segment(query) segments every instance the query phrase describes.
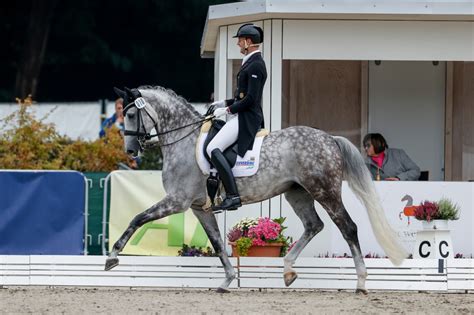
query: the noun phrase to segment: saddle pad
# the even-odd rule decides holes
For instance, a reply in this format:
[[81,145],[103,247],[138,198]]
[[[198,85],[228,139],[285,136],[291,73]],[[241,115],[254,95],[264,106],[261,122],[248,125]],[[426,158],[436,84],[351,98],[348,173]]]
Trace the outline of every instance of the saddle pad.
[[[234,177],[241,177],[252,176],[258,171],[260,152],[264,137],[268,134],[268,131],[264,131],[258,133],[255,139],[254,144],[252,150],[247,151],[243,158],[237,155],[237,159],[235,165],[232,169]],[[203,147],[208,133],[208,129],[203,126],[196,145],[196,160],[200,168],[204,175],[209,175],[211,172],[211,168],[209,163],[204,156]],[[214,173],[218,172],[214,169],[212,169],[213,174]]]

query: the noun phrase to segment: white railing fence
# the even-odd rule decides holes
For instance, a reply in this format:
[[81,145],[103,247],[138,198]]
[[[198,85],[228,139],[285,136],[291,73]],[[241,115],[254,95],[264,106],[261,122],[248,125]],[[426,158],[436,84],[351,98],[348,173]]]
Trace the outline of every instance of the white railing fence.
[[[120,257],[120,265],[110,271],[104,271],[105,256],[0,256],[0,285],[105,286],[142,287],[172,287],[217,288],[225,278],[224,270],[218,258],[214,257],[160,257],[126,256]],[[400,266],[393,266],[388,259],[365,259],[368,275],[366,285],[368,290],[463,291],[474,291],[474,259],[456,259],[448,260],[426,259],[408,259]],[[356,286],[356,273],[352,259],[338,258],[299,258],[294,266],[299,276],[290,288],[333,289],[343,289],[354,290]],[[239,277],[232,283],[231,288],[285,288],[282,277],[283,269],[283,258],[265,258],[244,257],[230,259]]]

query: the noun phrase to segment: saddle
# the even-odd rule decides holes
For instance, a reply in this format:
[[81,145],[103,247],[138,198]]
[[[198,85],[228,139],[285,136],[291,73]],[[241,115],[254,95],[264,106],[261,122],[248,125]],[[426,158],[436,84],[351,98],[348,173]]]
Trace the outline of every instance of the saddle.
[[[212,166],[211,160],[206,151],[207,147],[211,141],[222,128],[225,124],[225,121],[218,119],[214,119],[203,124],[201,128],[201,132],[196,143],[196,161],[203,174],[208,176],[207,183],[207,191],[208,197],[206,203],[203,207],[204,210],[209,210],[214,204],[214,200],[221,185],[220,184],[219,176]],[[265,129],[261,129],[255,137],[255,141],[252,149],[247,152],[243,158],[237,155],[237,141],[223,152],[224,156],[232,168],[235,177],[243,177],[255,175],[258,170],[261,149],[264,137],[268,135],[269,131]]]
[[[208,202],[204,208],[208,209],[211,205],[214,206],[214,201],[220,186],[220,180],[217,172],[212,172],[209,168],[212,164],[210,157],[207,153],[206,149],[211,140],[212,140],[225,124],[225,121],[218,119],[214,119],[203,124],[201,130],[201,134],[204,139],[201,136],[196,147],[196,156],[198,164],[203,172],[209,174],[207,181]],[[227,148],[223,153],[224,156],[233,170],[236,177],[250,176],[256,173],[258,169],[259,153],[264,137],[269,134],[269,130],[263,129],[257,133],[253,148],[247,152],[244,158],[238,157],[237,141]],[[207,171],[205,165],[202,164],[208,164]],[[204,157],[201,160],[198,156]]]

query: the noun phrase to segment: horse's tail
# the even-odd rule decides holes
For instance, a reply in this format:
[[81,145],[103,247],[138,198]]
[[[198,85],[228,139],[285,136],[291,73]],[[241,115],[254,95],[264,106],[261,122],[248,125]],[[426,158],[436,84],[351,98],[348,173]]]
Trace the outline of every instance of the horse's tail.
[[344,164],[344,177],[348,182],[350,188],[364,205],[367,209],[372,228],[378,242],[394,265],[400,265],[403,260],[408,256],[406,252],[400,244],[395,233],[389,224],[384,213],[383,209],[377,194],[369,171],[365,164],[364,160],[357,148],[351,142],[345,138],[335,136],[334,138],[342,153]]

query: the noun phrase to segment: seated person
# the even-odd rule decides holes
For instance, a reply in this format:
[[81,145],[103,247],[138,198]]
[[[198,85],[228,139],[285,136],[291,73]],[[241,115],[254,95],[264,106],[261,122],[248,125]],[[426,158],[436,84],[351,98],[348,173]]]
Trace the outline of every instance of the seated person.
[[101,127],[99,134],[100,137],[104,137],[106,133],[106,129],[111,128],[115,124],[117,128],[122,131],[124,130],[124,126],[123,105],[123,100],[122,98],[118,98],[115,102],[115,113],[111,116],[105,119],[102,124]]
[[389,148],[383,136],[378,133],[369,133],[364,137],[363,142],[364,148],[367,154],[366,163],[369,169],[373,179],[380,180],[387,180],[396,181],[400,180],[407,181],[414,181],[419,179],[420,175],[420,169],[407,155],[404,150]]

